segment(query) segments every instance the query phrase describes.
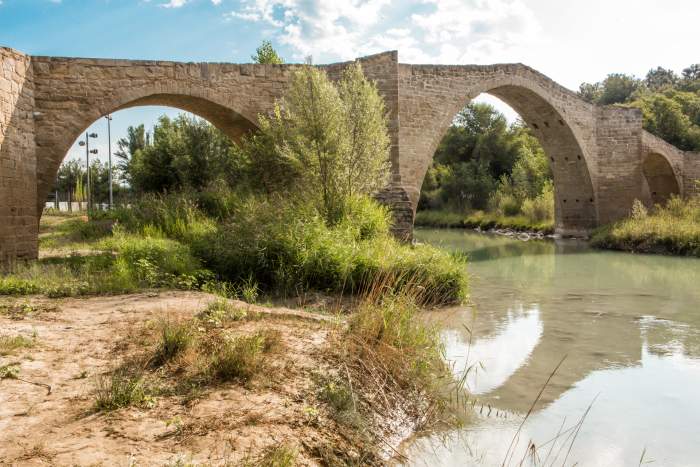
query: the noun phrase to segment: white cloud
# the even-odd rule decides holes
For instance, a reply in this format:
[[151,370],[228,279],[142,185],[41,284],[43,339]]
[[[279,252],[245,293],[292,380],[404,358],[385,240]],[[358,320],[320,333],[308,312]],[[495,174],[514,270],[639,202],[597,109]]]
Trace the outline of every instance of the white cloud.
[[[402,62],[467,63],[490,63],[497,61],[517,60],[519,52],[533,45],[540,28],[535,16],[522,0],[414,0],[410,3],[396,0],[244,0],[242,8],[227,14],[227,18],[255,22],[262,22],[277,28],[276,40],[294,49],[296,59],[311,55],[323,60],[346,59],[390,49],[399,49]],[[391,15],[405,10],[416,11],[410,15]]]
[[187,3],[188,0],[169,0],[168,3],[163,4],[159,5],[165,8],[179,8],[183,6]]
[[213,5],[217,6],[221,4],[222,0],[211,0]]

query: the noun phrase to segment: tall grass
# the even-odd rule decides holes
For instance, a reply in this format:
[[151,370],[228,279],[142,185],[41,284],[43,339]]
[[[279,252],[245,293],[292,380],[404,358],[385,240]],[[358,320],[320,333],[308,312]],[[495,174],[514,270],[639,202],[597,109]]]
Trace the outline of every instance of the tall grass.
[[[462,300],[466,293],[466,279],[463,261],[433,247],[404,245],[392,238],[389,232],[390,220],[388,211],[368,198],[355,198],[339,223],[329,226],[308,204],[279,197],[240,197],[234,194],[222,194],[218,202],[214,202],[215,195],[209,194],[208,205],[221,206],[208,213],[197,207],[197,203],[183,195],[145,199],[144,206],[136,205],[133,210],[120,213],[121,223],[132,232],[154,231],[184,243],[206,268],[216,274],[219,279],[236,284],[254,284],[264,291],[287,294],[309,289],[338,293],[355,293],[384,273],[407,274],[420,279],[421,284],[433,297],[425,302],[444,303]],[[223,211],[227,217],[216,219]]]
[[552,218],[539,219],[537,212],[540,208],[534,205],[526,208],[533,211],[530,217],[522,214],[508,216],[497,213],[490,213],[482,211],[475,211],[466,215],[449,211],[418,211],[415,220],[415,226],[442,228],[479,228],[485,230],[497,228],[504,229],[510,229],[519,231],[540,232],[546,234],[554,233],[554,222]]
[[[377,432],[370,428],[373,420],[401,412],[405,423],[414,423],[414,428],[428,429],[442,423],[454,424],[459,423],[451,412],[453,389],[459,389],[445,360],[438,328],[421,320],[419,314],[424,291],[418,284],[420,280],[399,277],[389,274],[379,278],[363,291],[357,308],[348,320],[346,328],[336,336],[331,353],[337,360],[334,365],[338,370],[334,376],[324,382],[319,391],[319,398],[328,404],[338,422],[366,435]],[[391,283],[397,280],[405,281],[403,289]]]
[[630,251],[652,253],[662,253],[700,257],[700,198],[682,199],[678,197],[673,197],[663,206],[657,205],[649,213],[639,202],[635,203],[636,208],[627,219],[599,229],[592,235],[591,242],[595,247]]

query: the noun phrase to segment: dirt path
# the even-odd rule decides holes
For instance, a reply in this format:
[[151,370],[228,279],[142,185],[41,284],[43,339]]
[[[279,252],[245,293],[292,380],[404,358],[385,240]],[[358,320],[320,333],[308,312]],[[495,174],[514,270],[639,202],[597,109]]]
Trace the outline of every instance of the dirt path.
[[[144,337],[143,329],[162,316],[190,318],[215,298],[207,294],[188,292],[163,293],[62,300],[32,299],[29,306],[19,306],[27,300],[14,302],[15,314],[0,313],[0,337],[22,335],[34,342],[33,346],[18,349],[0,358],[0,366],[19,363],[18,377],[41,385],[13,379],[0,379],[0,465],[238,465],[247,460],[258,458],[268,447],[285,444],[298,453],[296,465],[317,465],[315,454],[324,446],[338,442],[331,423],[321,421],[312,385],[313,376],[324,364],[320,355],[329,331],[325,318],[295,310],[254,308],[263,313],[263,318],[242,322],[239,330],[274,329],[280,332],[282,349],[274,354],[264,372],[250,386],[232,383],[213,387],[189,402],[174,396],[158,396],[151,408],[125,408],[106,413],[95,413],[94,391],[98,375],[111,371],[137,347],[147,348],[153,344]],[[240,301],[235,306],[250,307]]]

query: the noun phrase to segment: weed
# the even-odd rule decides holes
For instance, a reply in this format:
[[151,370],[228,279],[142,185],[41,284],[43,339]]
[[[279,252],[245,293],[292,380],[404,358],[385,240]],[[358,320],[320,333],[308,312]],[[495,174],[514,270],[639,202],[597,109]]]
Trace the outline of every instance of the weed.
[[0,365],[0,380],[5,379],[17,379],[20,372],[20,368],[19,363],[11,363],[4,365]]
[[209,303],[204,310],[197,314],[197,318],[204,323],[213,326],[218,327],[229,321],[237,321],[245,319],[248,316],[246,310],[234,306],[225,298],[217,298],[217,299]]
[[664,206],[658,205],[649,211],[640,201],[635,201],[629,218],[620,221],[614,224],[600,228],[592,234],[591,243],[595,247],[631,251],[653,253],[666,253],[700,257],[700,198],[684,199],[677,197],[672,197]]
[[154,355],[152,359],[152,364],[156,366],[161,366],[189,348],[193,343],[194,339],[194,335],[192,327],[190,323],[180,321],[180,322],[166,320],[160,323],[160,330],[161,338]]
[[277,446],[271,446],[265,449],[260,456],[254,459],[247,457],[241,463],[241,467],[292,467],[295,465],[298,454],[294,448],[285,444]]
[[220,344],[212,356],[210,367],[211,372],[215,378],[224,381],[239,380],[244,382],[248,381],[256,374],[261,371],[263,364],[263,352],[265,348],[265,338],[261,333],[257,333],[250,336],[243,336],[229,339]]
[[21,335],[15,336],[0,336],[0,356],[4,356],[9,355],[16,353],[19,349],[25,349],[33,347],[35,344],[35,339],[31,339]]
[[148,407],[153,405],[154,399],[150,393],[142,375],[138,373],[134,373],[124,369],[119,369],[108,375],[102,375],[97,377],[95,385],[95,402],[94,406],[96,411],[111,411],[130,406],[135,406]]

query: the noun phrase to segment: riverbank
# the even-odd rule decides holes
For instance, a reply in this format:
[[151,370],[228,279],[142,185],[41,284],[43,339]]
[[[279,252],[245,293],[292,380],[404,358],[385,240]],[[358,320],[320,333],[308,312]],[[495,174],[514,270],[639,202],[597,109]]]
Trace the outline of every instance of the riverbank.
[[[436,335],[419,325],[386,326],[387,336],[402,332],[401,340],[422,333],[423,341],[402,341],[400,350],[388,336],[379,348],[361,339],[367,323],[346,316],[345,325],[334,316],[280,308],[262,307],[198,292],[163,291],[86,299],[2,298],[0,313],[0,457],[10,463],[47,462],[53,465],[135,464],[182,465],[297,465],[380,464],[396,453],[392,449],[415,430],[445,420],[438,414],[445,403],[425,382],[447,376],[445,364],[437,358]],[[392,364],[391,354],[402,361],[404,370]],[[421,374],[410,373],[410,369],[420,368]],[[371,354],[382,355],[381,363]]]
[[[390,260],[391,269],[374,271],[373,280],[353,295],[304,288],[296,295],[275,296],[253,279],[236,283],[221,281],[201,263],[187,246],[150,228],[127,234],[111,220],[89,221],[84,218],[43,216],[40,237],[40,260],[14,266],[11,274],[0,275],[0,458],[15,462],[39,461],[62,465],[158,463],[164,465],[312,465],[381,464],[397,454],[393,451],[404,438],[437,424],[454,423],[447,409],[454,380],[442,357],[440,340],[436,329],[416,318],[423,304],[452,299],[449,294],[467,285],[462,262],[451,267],[459,281],[446,290],[429,259],[437,257],[447,260],[451,255],[436,249],[402,246]],[[328,268],[317,270],[315,280],[323,280]],[[429,253],[416,262],[415,252]],[[272,304],[286,302],[296,310]]]
[[636,204],[631,217],[611,225],[605,226],[594,232],[591,238],[591,245],[600,248],[641,253],[666,254],[684,256],[700,257],[700,201],[696,199],[686,200],[678,198],[673,198],[664,206],[657,206],[652,212],[648,212],[641,204]]
[[534,222],[530,219],[524,216],[504,216],[478,211],[467,215],[446,211],[417,211],[415,219],[415,225],[420,227],[441,228],[462,228],[488,230],[498,229],[526,233],[546,235],[550,235],[554,233],[554,225],[553,221]]

